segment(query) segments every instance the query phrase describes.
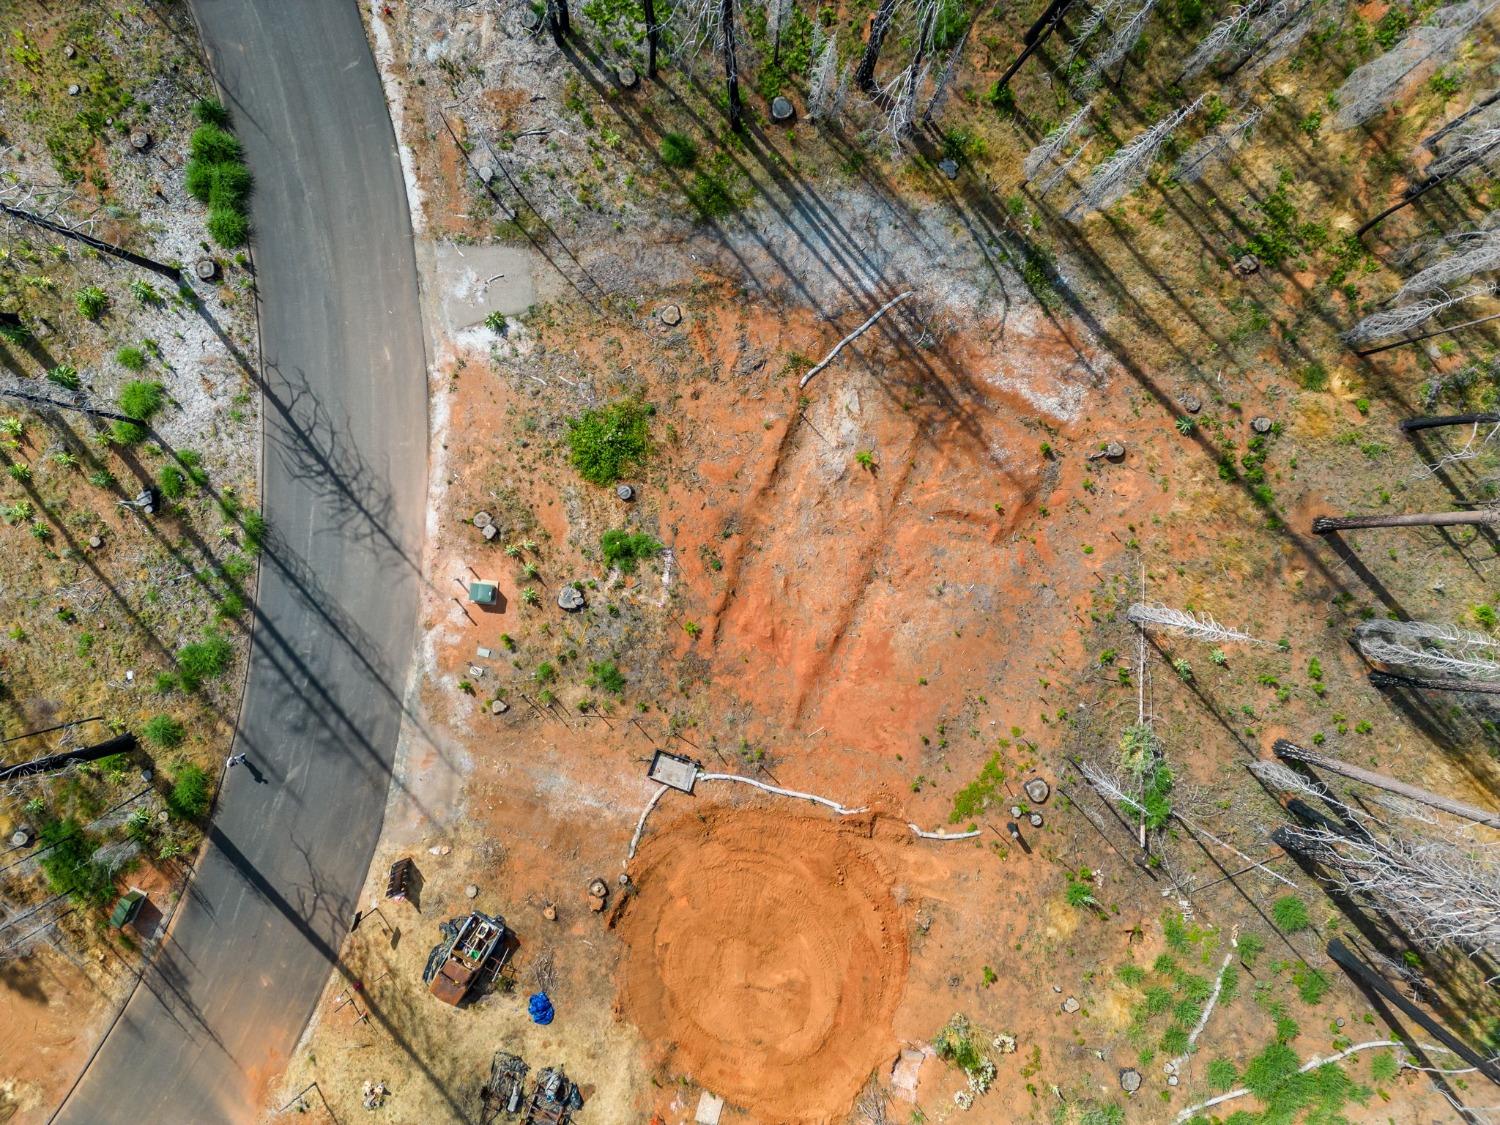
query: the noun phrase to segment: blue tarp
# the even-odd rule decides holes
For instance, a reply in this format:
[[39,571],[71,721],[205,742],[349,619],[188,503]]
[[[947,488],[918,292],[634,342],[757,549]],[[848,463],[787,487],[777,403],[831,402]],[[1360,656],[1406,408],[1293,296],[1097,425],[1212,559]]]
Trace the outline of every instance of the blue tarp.
[[538,993],[529,996],[528,1007],[530,1016],[534,1023],[541,1025],[547,1025],[552,1022],[555,1014],[554,1008],[548,996],[544,993]]

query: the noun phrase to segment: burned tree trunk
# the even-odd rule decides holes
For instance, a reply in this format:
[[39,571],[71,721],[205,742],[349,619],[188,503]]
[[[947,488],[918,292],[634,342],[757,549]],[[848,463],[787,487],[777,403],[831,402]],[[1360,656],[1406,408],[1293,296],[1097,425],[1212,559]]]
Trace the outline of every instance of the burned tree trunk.
[[744,132],[743,106],[740,97],[737,64],[737,55],[734,24],[734,9],[733,0],[720,0],[719,17],[719,30],[728,96],[728,109],[731,128],[736,132]]
[[654,80],[657,76],[660,29],[657,19],[654,0],[643,0],[643,12],[645,20],[648,52],[647,67],[647,77]]
[[1414,677],[1374,671],[1369,673],[1368,680],[1373,687],[1411,687],[1431,690],[1500,695],[1500,683],[1484,682],[1452,677]]
[[1500,510],[1482,509],[1475,511],[1467,511],[1377,516],[1316,517],[1312,525],[1312,533],[1321,535],[1344,530],[1371,528],[1430,526],[1488,525],[1500,522]]
[[1013,76],[1020,68],[1044,43],[1060,24],[1063,17],[1074,0],[1053,0],[1047,8],[1028,30],[1023,38],[1024,49],[997,81],[995,87],[997,91],[1004,90]]
[[561,47],[570,30],[570,16],[568,6],[568,0],[546,0],[546,12],[548,25],[557,46]]
[[[1482,143],[1475,145],[1472,151],[1461,153],[1457,158],[1447,162],[1438,174],[1430,175],[1421,182],[1408,186],[1403,192],[1400,200],[1382,211],[1362,225],[1355,233],[1355,238],[1359,239],[1390,216],[1411,205],[1430,191],[1453,179],[1482,161],[1492,152],[1500,146],[1500,139],[1490,140],[1486,138]],[[1441,157],[1434,165],[1443,165],[1446,161]]]
[[1401,796],[1444,812],[1494,828],[1500,828],[1500,813],[1492,812],[1415,787],[1386,776],[1300,747],[1284,739],[1277,739],[1273,745],[1273,751],[1279,758],[1298,762],[1344,776]]
[[1472,413],[1446,416],[1422,416],[1401,420],[1400,428],[1404,433],[1442,427],[1462,425],[1500,424],[1500,414],[1492,413]]
[[888,32],[896,10],[897,0],[881,0],[870,33],[866,47],[855,73],[855,81],[858,88],[868,94],[874,94],[877,89],[874,75],[885,36]]

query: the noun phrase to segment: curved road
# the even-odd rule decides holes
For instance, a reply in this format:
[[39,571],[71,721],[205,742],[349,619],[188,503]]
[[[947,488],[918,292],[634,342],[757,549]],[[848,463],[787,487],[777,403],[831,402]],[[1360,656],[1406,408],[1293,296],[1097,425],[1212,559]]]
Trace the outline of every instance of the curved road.
[[415,634],[427,459],[426,378],[416,270],[406,196],[381,86],[353,0],[193,0],[201,31],[256,179],[253,208],[261,318],[265,418],[264,507],[272,531],[259,582],[253,651],[237,745],[264,780],[245,768],[230,770],[202,859],[166,944],[57,1117],[64,1122],[223,1122],[255,1117],[268,1083],[284,1065],[316,1002],[350,921],[380,831],[401,715],[400,701]]

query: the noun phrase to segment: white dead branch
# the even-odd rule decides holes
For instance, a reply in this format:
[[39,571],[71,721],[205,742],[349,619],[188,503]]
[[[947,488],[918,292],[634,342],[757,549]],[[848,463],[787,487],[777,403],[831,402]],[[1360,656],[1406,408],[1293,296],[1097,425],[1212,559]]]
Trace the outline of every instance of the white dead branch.
[[1127,620],[1144,629],[1162,629],[1205,642],[1232,641],[1259,645],[1267,643],[1243,631],[1221,625],[1208,614],[1197,614],[1156,603],[1134,603],[1127,612]]
[[1112,16],[1128,2],[1128,0],[1103,0],[1101,4],[1093,5],[1078,25],[1068,53],[1065,57],[1061,68],[1064,73],[1068,72],[1077,58],[1081,56],[1091,40],[1109,21]]
[[1448,256],[1420,271],[1408,280],[1395,295],[1393,300],[1398,302],[1444,289],[1451,285],[1471,279],[1475,274],[1500,270],[1500,231],[1478,231],[1459,235],[1450,240],[1456,249]]
[[123,840],[101,846],[91,856],[90,862],[111,875],[117,874],[141,854],[141,845],[133,840]]
[[1073,85],[1076,92],[1083,93],[1096,89],[1108,72],[1123,61],[1139,39],[1158,0],[1143,0],[1119,25],[1101,50],[1090,58],[1089,65]]
[[848,83],[847,70],[841,72],[836,41],[830,37],[817,57],[809,82],[809,117],[814,120],[836,120],[841,113]]
[[1158,152],[1167,139],[1184,121],[1201,107],[1208,95],[1202,95],[1187,107],[1168,116],[1123,146],[1095,170],[1084,185],[1079,195],[1062,217],[1074,222],[1092,212],[1108,207],[1143,182]]
[[877,134],[892,152],[899,150],[902,142],[911,131],[916,115],[917,93],[926,80],[927,67],[916,60],[903,69],[882,92],[882,99],[889,107],[884,124]]
[[908,290],[887,302],[856,329],[837,343],[833,349],[816,365],[807,372],[800,380],[799,387],[805,387],[812,378],[831,363],[845,347],[867,331],[887,313],[899,303],[915,295],[915,291]]
[[1373,313],[1361,320],[1355,327],[1344,334],[1344,338],[1349,344],[1362,345],[1404,334],[1414,330],[1447,309],[1475,298],[1492,294],[1496,288],[1491,285],[1472,285],[1451,293],[1444,293]]
[[1265,113],[1264,108],[1256,108],[1226,129],[1209,134],[1188,148],[1179,158],[1170,172],[1170,177],[1182,184],[1195,183],[1211,167],[1221,162],[1237,150],[1248,137]]
[[1214,25],[1194,49],[1184,64],[1181,79],[1196,77],[1232,46],[1242,43],[1249,37],[1251,25],[1260,16],[1288,8],[1284,0],[1252,0],[1233,10],[1225,19]]
[[1371,620],[1355,627],[1355,640],[1361,654],[1372,663],[1445,677],[1452,677],[1488,681],[1500,680],[1500,662],[1495,659],[1495,642],[1484,635],[1461,630],[1453,626]]
[[1231,928],[1230,939],[1230,949],[1225,955],[1211,993],[1194,1027],[1190,1033],[1185,1050],[1173,1060],[1170,1069],[1174,1073],[1181,1069],[1193,1051],[1196,1043],[1204,1030],[1222,992],[1226,974],[1237,954],[1238,946],[1237,936],[1238,926]]
[[1442,151],[1426,170],[1429,178],[1445,179],[1473,167],[1484,167],[1493,171],[1500,159],[1500,125],[1485,126],[1476,124],[1456,131],[1442,146]]
[[1340,108],[1333,121],[1335,129],[1349,129],[1372,119],[1394,102],[1420,68],[1444,62],[1455,53],[1468,35],[1495,7],[1497,0],[1471,0],[1436,11],[1430,22],[1410,29],[1398,44],[1389,51],[1352,72],[1335,94]]
[[1059,156],[1082,126],[1092,110],[1092,105],[1086,105],[1061,125],[1047,134],[1028,154],[1023,162],[1023,179],[1028,182],[1034,180],[1040,172]]
[[[1328,1064],[1337,1062],[1356,1053],[1371,1049],[1391,1047],[1406,1049],[1407,1045],[1401,1041],[1389,1040],[1377,1040],[1356,1044],[1331,1055],[1311,1058],[1299,1068],[1298,1073],[1306,1073]],[[1174,1125],[1180,1125],[1207,1109],[1246,1095],[1252,1092],[1247,1088],[1241,1087],[1183,1109],[1174,1119]],[[1425,1052],[1430,1051],[1454,1053],[1447,1048],[1424,1043],[1417,1045]],[[1403,1058],[1401,1066],[1416,1069],[1424,1069],[1412,1066]]]

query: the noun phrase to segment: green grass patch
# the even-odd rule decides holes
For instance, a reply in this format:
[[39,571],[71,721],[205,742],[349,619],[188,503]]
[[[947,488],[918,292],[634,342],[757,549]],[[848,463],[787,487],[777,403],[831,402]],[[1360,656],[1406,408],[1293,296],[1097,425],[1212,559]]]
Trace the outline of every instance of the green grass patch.
[[959,790],[954,796],[953,807],[948,819],[950,824],[955,824],[973,819],[987,808],[997,796],[1006,776],[1006,771],[1000,760],[1000,755],[996,751],[984,764],[975,780]]
[[176,653],[177,680],[182,688],[189,691],[195,690],[206,680],[218,678],[228,671],[233,659],[233,648],[229,641],[220,633],[211,630],[204,633],[203,640],[185,645]]
[[40,843],[46,850],[40,853],[39,863],[50,887],[55,893],[65,894],[79,905],[101,907],[110,902],[114,894],[113,880],[109,873],[91,861],[99,843],[73,817],[45,824],[39,833]]
[[186,819],[199,819],[207,813],[210,803],[209,778],[204,768],[189,763],[180,768],[175,775],[172,788],[167,797],[168,809],[179,817]]
[[586,681],[589,686],[617,695],[623,693],[627,680],[614,661],[602,661],[590,664],[590,673]]
[[568,440],[572,465],[585,480],[603,486],[617,482],[626,470],[642,465],[650,452],[649,425],[652,408],[636,400],[626,399],[585,413],[576,419],[568,419]]
[[696,163],[698,156],[698,147],[691,138],[681,133],[669,132],[664,134],[659,144],[659,155],[663,163],[669,167],[683,169],[691,167]]
[[1306,904],[1297,895],[1289,894],[1277,899],[1272,906],[1272,919],[1281,930],[1289,934],[1299,932],[1310,928],[1311,922]]
[[158,714],[146,721],[141,730],[142,737],[153,746],[162,749],[171,749],[181,745],[185,737],[185,730],[181,723],[170,715]]
[[641,560],[655,557],[664,548],[660,542],[648,534],[641,532],[632,533],[622,529],[612,529],[604,532],[600,541],[601,554],[607,566],[618,567],[622,573],[630,574],[635,572]]

